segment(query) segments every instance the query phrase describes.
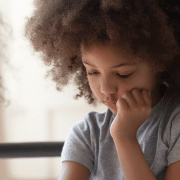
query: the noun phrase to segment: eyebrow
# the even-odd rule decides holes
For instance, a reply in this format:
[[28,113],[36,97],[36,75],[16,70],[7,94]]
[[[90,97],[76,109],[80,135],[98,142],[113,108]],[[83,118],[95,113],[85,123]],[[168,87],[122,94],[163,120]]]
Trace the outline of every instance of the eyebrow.
[[[130,63],[123,63],[112,67],[112,68],[116,68],[124,66],[132,66],[136,64],[132,62]],[[86,64],[90,66],[95,68],[95,66],[85,61],[83,61],[83,64]]]

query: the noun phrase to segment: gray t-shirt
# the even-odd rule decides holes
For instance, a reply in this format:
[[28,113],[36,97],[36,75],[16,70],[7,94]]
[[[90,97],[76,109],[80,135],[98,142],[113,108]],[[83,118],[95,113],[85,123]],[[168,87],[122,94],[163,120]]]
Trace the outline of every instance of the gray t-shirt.
[[[118,159],[118,155],[115,146],[114,142],[110,134],[110,126],[116,115],[112,113],[110,109],[107,109],[107,111],[103,113],[94,112],[90,112],[81,120],[73,125],[69,132],[68,136],[66,137],[64,146],[62,152],[61,157],[61,161],[74,161],[79,163],[83,165],[89,169],[91,173],[91,177],[90,180],[124,180],[124,178],[120,164]],[[163,180],[168,166],[173,163],[180,160],[180,103],[174,103],[171,98],[167,98],[165,93],[164,95],[156,106],[152,108],[152,112],[148,119],[141,125],[137,132],[137,139],[140,146],[150,168],[158,180]]]

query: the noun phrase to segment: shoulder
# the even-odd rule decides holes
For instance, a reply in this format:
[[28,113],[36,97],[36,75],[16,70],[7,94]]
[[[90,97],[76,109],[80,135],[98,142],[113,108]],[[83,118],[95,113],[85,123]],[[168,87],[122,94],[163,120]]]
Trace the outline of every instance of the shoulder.
[[93,111],[86,114],[84,118],[73,125],[68,134],[65,140],[65,141],[61,155],[61,158],[62,162],[65,161],[73,161],[81,164],[88,168],[91,172],[93,171],[94,163],[94,159],[96,148],[98,147],[100,130],[101,131],[105,128],[101,125],[110,117],[111,117],[112,113],[110,113],[110,110],[105,111],[107,112],[101,113],[95,112]]
[[109,110],[111,109],[106,109],[108,110],[102,113],[97,112],[93,111],[92,111],[85,115],[85,117],[79,121],[75,123],[72,127],[73,130],[77,130],[77,131],[79,130],[84,132],[88,130],[90,131],[94,129],[96,129],[94,130],[100,129],[104,126],[107,126],[111,121],[112,118],[113,120],[114,114]]
[[108,132],[109,133],[108,129],[110,128],[110,124],[113,119],[113,114],[109,109],[103,113],[93,112],[95,111],[90,112],[82,119],[74,124],[69,131],[67,136],[66,137],[65,141],[64,148],[69,147],[69,149],[74,148],[75,150],[75,146],[78,149],[86,149],[91,151],[95,151],[94,150],[99,142],[99,140],[100,138],[106,136]]
[[171,117],[169,123],[170,130],[171,140],[173,139],[171,138],[178,138],[176,137],[180,136],[180,105],[178,105],[174,110],[171,115]]
[[[180,106],[177,102],[176,106],[174,106],[174,110],[171,112],[169,112],[170,113],[169,117],[170,117],[167,124],[165,131],[164,137],[164,141],[168,149],[167,155],[168,167],[171,164],[180,160],[180,145],[179,147],[180,141]],[[168,111],[167,113],[168,115]]]
[[176,103],[170,106],[167,106],[166,109],[166,113],[165,113],[168,118],[169,116],[168,124],[170,129],[174,129],[179,128],[180,122],[180,104]]
[[[93,111],[90,112],[85,115],[84,118],[73,124],[68,133],[66,137],[65,142],[78,142],[78,143],[83,142],[86,144],[90,144],[91,146],[91,143],[98,140],[97,138],[102,130],[103,130],[105,126],[108,126],[109,119],[112,115],[112,113],[108,108],[108,110],[102,113],[97,112]],[[66,146],[67,143],[65,143]],[[69,143],[71,144],[73,143]]]
[[172,101],[172,99],[168,98],[167,97],[164,101],[165,103],[164,114],[163,112],[162,118],[163,124],[167,125],[166,126],[166,130],[170,129],[168,130],[170,131],[175,130],[179,126],[175,127],[178,122],[179,125],[180,121],[180,103]]
[[159,131],[161,135],[163,141],[167,148],[169,148],[172,144],[173,146],[173,142],[175,139],[175,135],[177,138],[178,134],[177,135],[180,124],[180,104],[176,102],[174,102],[171,98],[167,97],[165,97],[161,102],[159,107],[157,111],[156,110],[156,114],[160,122]]
[[175,180],[180,178],[180,172],[179,174],[180,164],[180,145],[179,147],[180,141],[180,105],[176,107],[171,116],[171,118],[169,124],[169,140],[168,147],[167,160],[167,164],[168,166],[164,180],[168,180],[172,179]]

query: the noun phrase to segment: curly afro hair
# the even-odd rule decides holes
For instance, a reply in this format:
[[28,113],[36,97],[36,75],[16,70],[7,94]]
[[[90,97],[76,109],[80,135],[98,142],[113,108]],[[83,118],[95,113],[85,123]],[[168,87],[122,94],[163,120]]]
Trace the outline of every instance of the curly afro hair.
[[52,69],[47,72],[47,76],[52,75],[52,79],[57,83],[57,90],[61,91],[64,86],[68,84],[70,79],[74,78],[73,81],[80,91],[75,98],[84,96],[88,103],[96,106],[97,100],[94,96],[90,88],[86,74],[86,70],[82,63],[80,50],[81,44],[90,45],[96,42],[104,43],[109,42],[114,46],[119,47],[125,47],[130,50],[133,54],[143,58],[144,60],[149,61],[154,69],[159,70],[163,68],[164,71],[161,74],[162,80],[169,85],[168,89],[173,98],[180,102],[180,45],[179,47],[180,39],[179,33],[180,29],[180,3],[174,0],[101,0],[34,0],[35,9],[31,18],[27,18],[24,34],[26,38],[30,40],[32,46],[36,52],[41,52],[41,56],[46,65],[53,65]]

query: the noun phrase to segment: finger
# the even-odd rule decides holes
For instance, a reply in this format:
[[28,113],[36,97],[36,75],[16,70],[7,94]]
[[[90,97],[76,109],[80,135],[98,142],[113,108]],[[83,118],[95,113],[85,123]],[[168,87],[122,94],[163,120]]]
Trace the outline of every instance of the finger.
[[131,107],[137,104],[137,103],[133,96],[130,92],[126,91],[123,95],[122,98],[125,99],[129,107]]
[[121,99],[117,101],[116,105],[118,110],[124,110],[128,108],[129,108],[129,106],[126,100],[127,99],[122,98]]
[[137,89],[133,89],[131,92],[131,93],[134,97],[134,98],[138,104],[145,104],[144,98],[142,94],[142,90],[140,90],[136,88]]
[[149,105],[151,105],[152,101],[151,99],[150,92],[146,90],[144,90],[143,89],[142,94],[144,98],[145,103]]

